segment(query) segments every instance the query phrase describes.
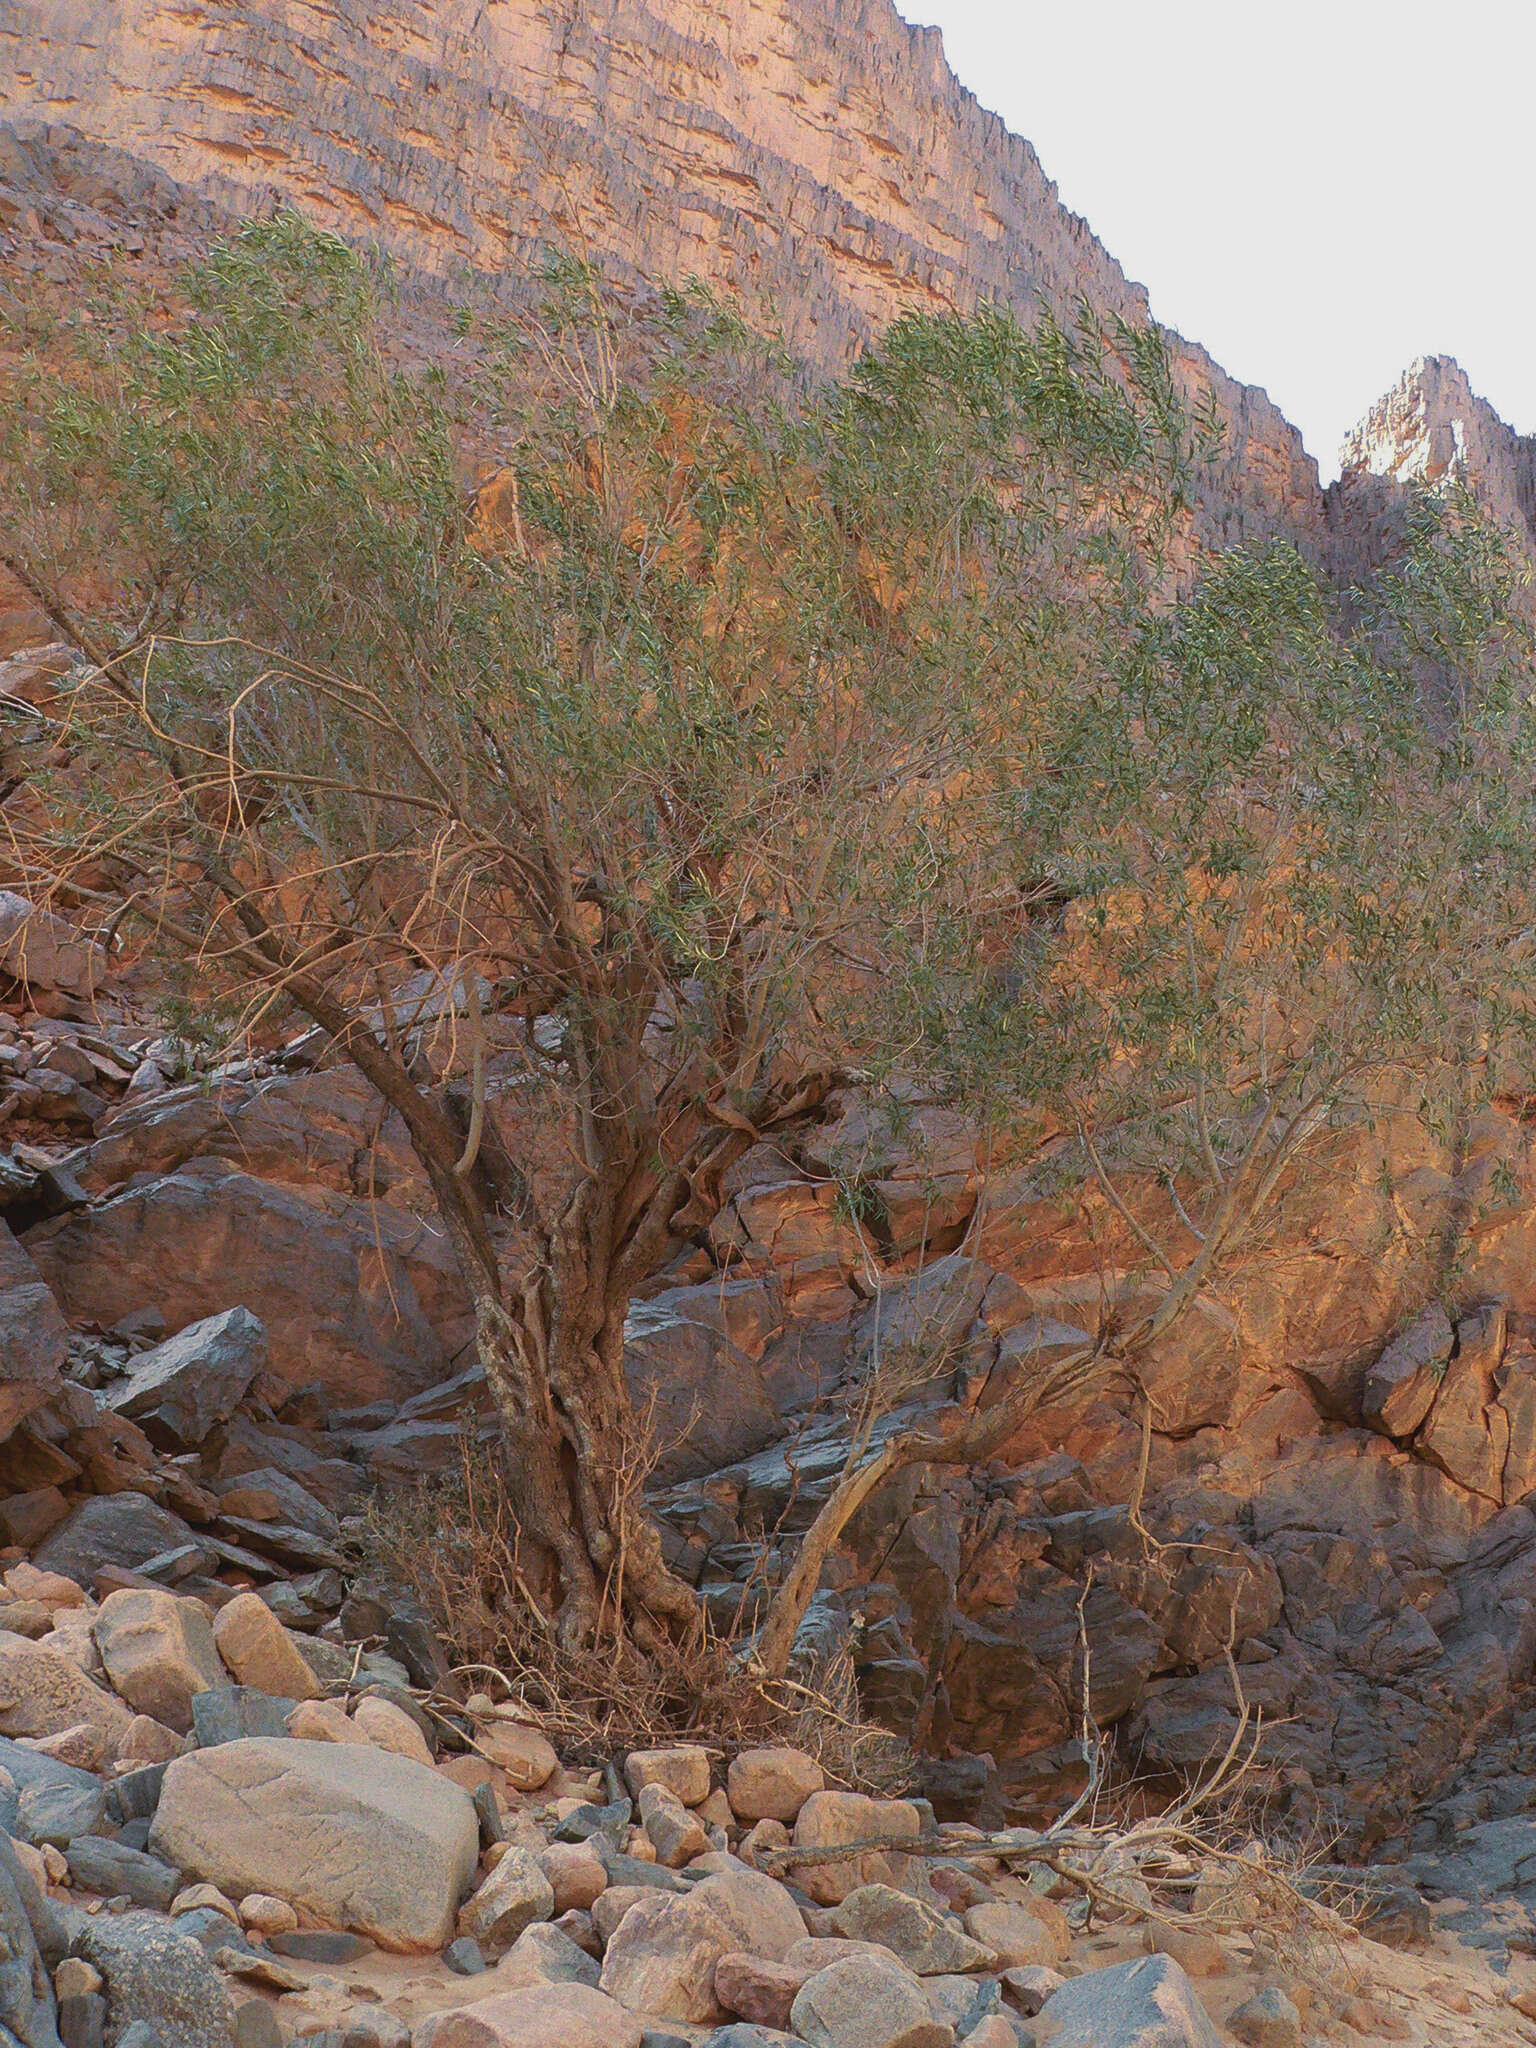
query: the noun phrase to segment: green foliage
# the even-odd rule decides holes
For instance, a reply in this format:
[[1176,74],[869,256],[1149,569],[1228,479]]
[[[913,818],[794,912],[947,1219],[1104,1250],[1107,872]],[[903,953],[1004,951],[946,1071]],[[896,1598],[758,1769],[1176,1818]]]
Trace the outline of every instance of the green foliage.
[[[190,317],[89,363],[39,362],[7,508],[40,577],[85,552],[99,569],[91,629],[125,651],[113,691],[82,691],[75,723],[87,785],[73,826],[38,840],[39,869],[92,861],[203,933],[205,969],[247,972],[228,935],[252,906],[284,927],[294,956],[351,1002],[382,972],[473,954],[541,1027],[547,1080],[587,1134],[606,1128],[663,1177],[705,1110],[761,1115],[809,1067],[851,1060],[873,1076],[918,1069],[1001,1124],[1099,1137],[1098,1168],[1198,1175],[1215,1201],[1251,1145],[1435,1087],[1526,1052],[1532,753],[1529,652],[1514,629],[1508,551],[1460,499],[1417,497],[1397,559],[1341,608],[1311,565],[1283,546],[1206,557],[1194,535],[1209,423],[1186,420],[1156,331],[1006,316],[900,321],[841,389],[813,388],[704,293],[664,292],[649,313],[615,306],[587,269],[553,262],[537,313],[510,325],[463,316],[454,374],[395,359],[380,312],[388,277],[287,214],[242,230],[189,280]],[[124,748],[161,772],[123,777]]]

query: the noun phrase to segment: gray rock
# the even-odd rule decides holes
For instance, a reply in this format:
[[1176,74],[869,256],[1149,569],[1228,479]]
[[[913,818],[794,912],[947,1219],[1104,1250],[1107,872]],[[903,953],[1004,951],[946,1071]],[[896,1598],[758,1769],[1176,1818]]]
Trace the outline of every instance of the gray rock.
[[548,1922],[537,1922],[525,1928],[508,1952],[510,1963],[518,1969],[525,1967],[542,1982],[570,1982],[598,1986],[600,1965],[562,1929]]
[[1170,1957],[1158,1954],[1087,1973],[1066,1983],[1046,2001],[1041,2017],[1050,2023],[1052,2048],[1221,2048],[1221,2038],[1205,2012],[1187,1976]]
[[0,1835],[0,2033],[6,2030],[27,2048],[59,2048],[55,2004],[47,1964],[57,1956],[60,1932],[55,1913],[21,1865],[8,1836]]
[[165,1913],[181,1886],[179,1871],[155,1858],[106,1838],[86,1834],[66,1842],[64,1851],[72,1879],[78,1886],[106,1897],[127,1896],[134,1905]]
[[0,1442],[9,1437],[24,1418],[61,1390],[61,1369],[67,1357],[69,1330],[57,1303],[31,1258],[4,1224],[0,1222]]
[[482,1850],[505,1839],[499,1808],[493,1787],[489,1783],[478,1786],[472,1797],[479,1823]]
[[[573,1843],[601,1837],[616,1847],[625,1840],[633,1811],[632,1802],[625,1798],[606,1805],[586,1803],[574,1809],[554,1830],[552,1839],[557,1842]],[[614,1882],[628,1881],[615,1878]]]
[[997,1980],[951,1975],[925,1977],[923,1987],[933,2017],[954,2027],[957,2040],[962,2040],[985,2017],[1003,2009]]
[[872,1954],[845,1957],[810,1977],[795,1997],[790,2016],[795,2033],[813,2048],[952,2048],[955,2033],[949,2023],[933,2019],[924,1991],[911,1972],[891,1958]]
[[[354,1652],[316,1635],[296,1635],[290,1640],[322,1689],[348,1682],[353,1674]],[[369,1660],[366,1656],[359,1667],[360,1673],[369,1669]]]
[[193,1449],[201,1445],[215,1425],[229,1418],[267,1361],[266,1333],[260,1320],[242,1306],[196,1321],[136,1360],[128,1382],[109,1396],[110,1407],[139,1422],[153,1441],[179,1449]]
[[59,1999],[57,2013],[59,2036],[63,2048],[104,2048],[108,2004],[104,1998],[95,1994],[77,1994]]
[[1301,2018],[1296,2006],[1286,1993],[1277,1986],[1265,1986],[1228,2014],[1228,2029],[1245,2048],[1301,2048],[1303,2033]]
[[299,1527],[276,1522],[262,1522],[224,1515],[217,1524],[219,1530],[238,1544],[266,1555],[290,1570],[302,1572],[326,1568],[340,1569],[345,1563],[343,1555],[331,1544]]
[[487,1970],[486,1959],[477,1942],[468,1936],[460,1936],[448,1944],[442,1952],[442,1959],[446,1967],[455,1974],[463,1976],[479,1975]]
[[192,1702],[193,1731],[199,1748],[206,1749],[237,1740],[262,1737],[279,1738],[286,1736],[288,1718],[297,1703],[293,1700],[277,1698],[245,1686],[224,1686],[193,1695]]
[[511,1846],[459,1912],[459,1930],[476,1940],[488,1958],[496,1959],[507,1951],[529,1925],[553,1918],[555,1907],[553,1888],[532,1852]]
[[100,1785],[94,1775],[8,1738],[0,1737],[0,1767],[20,1793],[35,1783],[48,1782],[72,1785],[81,1789]]
[[[145,1766],[111,1781],[107,1793],[107,1812],[109,1817],[123,1825],[133,1822],[149,1822],[157,1808],[167,1764],[162,1762]],[[147,1845],[147,1831],[144,1844],[132,1843],[135,1847]]]
[[177,1932],[195,1939],[206,1952],[217,1959],[221,1951],[249,1955],[256,1954],[247,1938],[230,1920],[226,1914],[214,1907],[197,1907],[176,1916],[175,1925]]
[[406,2023],[384,2006],[376,2004],[365,2004],[354,2008],[348,2013],[345,2031],[353,2048],[409,2048],[410,2030]]
[[89,1589],[97,1571],[106,1563],[134,1569],[149,1559],[196,1540],[189,1524],[140,1493],[128,1491],[90,1497],[48,1536],[34,1554],[33,1561],[40,1569],[58,1572]]
[[85,1921],[74,1942],[74,1951],[102,1973],[108,2006],[107,2048],[122,2048],[122,2037],[135,2022],[145,2022],[160,2036],[165,2048],[232,2048],[232,2026],[223,1981],[200,1945],[156,1918],[132,1912],[119,1917],[99,1916]]
[[883,1945],[918,1975],[962,1974],[996,1965],[996,1952],[969,1937],[950,1915],[890,1886],[875,1884],[857,1888],[834,1909],[833,1924],[839,1937]]
[[[103,1784],[91,1777],[83,1783],[40,1778],[22,1788],[18,1804],[17,1837],[36,1846],[51,1845],[62,1849],[73,1837],[90,1834],[104,1819],[107,1795]],[[85,1778],[81,1772],[73,1777]]]
[[169,1765],[151,1839],[152,1849],[194,1878],[214,1883],[231,1898],[262,1891],[285,1898],[322,1925],[341,1926],[398,1950],[440,1950],[452,1936],[455,1909],[473,1873],[478,1855],[479,1828],[469,1796],[426,1766],[366,1745],[263,1739],[228,1743],[178,1758]]
[[[341,1538],[339,1520],[330,1508],[319,1502],[295,1476],[272,1465],[244,1471],[218,1489],[221,1496],[258,1491],[273,1495],[280,1512],[274,1519],[286,1525],[305,1531],[327,1543],[334,1544]],[[336,1605],[341,1604],[339,1587]]]
[[325,1965],[340,1965],[360,1960],[374,1952],[374,1943],[360,1935],[332,1929],[297,1929],[270,1934],[267,1944],[271,1951],[287,1958]]
[[283,2036],[273,2008],[263,1999],[251,1996],[236,2007],[233,2016],[233,2032],[234,2048],[283,2048]]

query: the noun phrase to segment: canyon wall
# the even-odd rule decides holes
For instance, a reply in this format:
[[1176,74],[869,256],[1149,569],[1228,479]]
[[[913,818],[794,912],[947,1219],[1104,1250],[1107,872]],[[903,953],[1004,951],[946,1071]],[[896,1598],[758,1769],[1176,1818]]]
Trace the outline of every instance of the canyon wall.
[[[0,113],[7,121],[72,129],[156,166],[195,191],[237,211],[288,200],[349,236],[382,244],[416,270],[521,273],[551,244],[590,253],[608,266],[656,280],[706,279],[780,326],[798,353],[840,370],[866,340],[901,312],[1044,302],[1068,317],[1084,299],[1100,314],[1146,320],[1148,299],[1061,201],[1029,144],[980,107],[947,68],[938,31],[909,27],[886,0],[369,0],[16,0],[0,19]],[[1314,546],[1323,532],[1317,472],[1297,433],[1260,391],[1235,383],[1195,345],[1176,341],[1179,372],[1192,399],[1211,392],[1227,441],[1206,501],[1209,537],[1230,542],[1283,532]]]

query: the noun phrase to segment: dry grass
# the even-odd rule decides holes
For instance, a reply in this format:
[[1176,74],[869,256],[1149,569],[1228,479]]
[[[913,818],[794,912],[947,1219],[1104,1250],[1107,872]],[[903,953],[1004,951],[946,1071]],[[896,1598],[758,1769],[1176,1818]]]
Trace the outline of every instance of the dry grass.
[[910,1751],[902,1739],[862,1715],[851,1658],[844,1652],[800,1681],[766,1681],[751,1670],[738,1642],[715,1632],[701,1615],[695,1638],[675,1646],[666,1663],[643,1656],[624,1629],[614,1627],[591,1652],[572,1652],[555,1642],[519,1572],[516,1535],[494,1454],[466,1432],[457,1469],[373,1499],[366,1513],[361,1562],[363,1573],[403,1589],[425,1612],[445,1642],[465,1693],[481,1691],[542,1729],[567,1765],[598,1766],[633,1749],[691,1740],[726,1755],[754,1745],[787,1744],[816,1756],[834,1784],[889,1796],[910,1783]]

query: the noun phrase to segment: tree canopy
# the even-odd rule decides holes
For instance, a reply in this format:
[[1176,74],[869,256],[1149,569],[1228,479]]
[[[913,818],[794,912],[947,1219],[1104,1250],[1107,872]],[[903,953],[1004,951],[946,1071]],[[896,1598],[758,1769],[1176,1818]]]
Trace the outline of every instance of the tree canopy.
[[[752,1140],[815,1108],[836,1074],[920,1080],[1105,1191],[1161,1282],[1160,1324],[1187,1306],[1329,1120],[1527,1072],[1533,711],[1509,554],[1464,499],[1416,498],[1388,570],[1344,599],[1291,547],[1210,553],[1198,518],[1204,428],[1185,417],[1156,331],[1003,314],[902,320],[839,387],[814,383],[702,295],[667,292],[619,302],[569,264],[526,315],[465,317],[458,345],[424,367],[391,326],[388,280],[336,240],[287,215],[246,227],[189,276],[181,318],[159,331],[108,305],[91,327],[22,331],[30,362],[4,448],[6,554],[83,653],[6,811],[16,874],[117,926],[124,906],[256,1035],[301,1012],[403,1115],[477,1302],[481,1350],[515,1456],[514,1504],[570,1638],[589,1637],[616,1580],[642,1638],[689,1622],[643,1511],[621,1336],[631,1294],[707,1225],[724,1171]],[[424,967],[458,993],[448,1054],[424,1060],[397,991]],[[1148,1228],[1125,1191],[1148,1177],[1171,1193],[1173,1228]],[[490,1022],[515,1050],[516,1087],[487,1099]]]

